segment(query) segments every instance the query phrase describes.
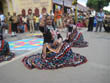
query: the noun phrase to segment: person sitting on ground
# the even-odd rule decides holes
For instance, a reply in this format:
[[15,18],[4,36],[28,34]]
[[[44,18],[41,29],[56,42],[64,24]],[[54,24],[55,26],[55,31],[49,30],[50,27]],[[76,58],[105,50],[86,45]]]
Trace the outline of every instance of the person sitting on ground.
[[[44,43],[53,43],[54,40],[58,38],[59,40],[61,38],[62,40],[62,37],[57,29],[55,29],[52,25],[52,17],[50,16],[46,16],[42,18],[40,22],[39,29],[43,34],[44,38]],[[54,36],[53,38],[51,37]],[[51,34],[52,32],[52,36]]]
[[74,24],[74,22],[72,18],[73,17],[69,17],[69,20],[68,18],[66,26],[68,30],[67,37],[67,39],[72,32],[74,30],[72,29],[76,27]]
[[[72,23],[74,23],[73,19],[70,19],[68,23],[67,22],[68,31],[66,41],[73,42],[71,41],[76,41],[73,43],[73,47],[88,47],[88,42],[84,41],[84,38],[82,33],[78,31],[76,26]],[[75,38],[74,36],[75,34]]]
[[[44,53],[40,54],[40,53],[27,57],[23,58],[22,62],[23,62],[24,65],[29,69],[37,68],[38,69],[46,69],[44,70],[51,69],[56,69],[69,66],[77,66],[81,64],[86,63],[87,61],[86,57],[82,56],[79,54],[73,52],[71,48],[72,44],[73,43],[68,43],[64,41],[62,44],[62,41],[58,40],[58,42],[57,40],[55,41],[52,43],[46,43],[44,44],[42,52]],[[56,42],[57,41],[57,44]]]
[[18,33],[24,33],[24,26],[22,18],[22,15],[19,15],[18,18],[18,26],[17,27]]
[[[56,35],[51,32],[53,29],[49,29],[49,27],[46,27],[42,26],[42,29],[40,24],[41,32],[42,31],[44,35],[44,45],[43,46],[42,53],[38,53],[34,55],[28,57],[24,57],[22,61],[25,66],[29,69],[37,68],[38,69],[55,69],[63,67],[72,66],[76,66],[84,63],[88,61],[87,60],[86,57],[79,55],[81,54],[74,53],[71,49],[71,48],[73,44],[74,40],[73,41],[68,43],[69,42],[63,41],[62,43],[62,38],[60,37],[61,38],[56,38]],[[50,16],[47,16],[46,21],[44,21],[43,20],[41,24],[43,25],[44,24],[45,26],[45,22],[47,23],[46,24],[50,26],[52,22],[51,21]],[[47,37],[45,37],[45,35],[47,35],[47,30],[49,34],[48,33],[48,36],[50,35],[50,38],[52,39],[45,39],[49,37]],[[73,36],[73,40],[75,36],[71,35]],[[51,41],[52,40],[52,43]]]
[[7,61],[8,61],[15,57],[15,54],[11,52],[10,51],[9,45],[8,42],[3,39],[3,36],[1,32],[0,35],[0,62]]

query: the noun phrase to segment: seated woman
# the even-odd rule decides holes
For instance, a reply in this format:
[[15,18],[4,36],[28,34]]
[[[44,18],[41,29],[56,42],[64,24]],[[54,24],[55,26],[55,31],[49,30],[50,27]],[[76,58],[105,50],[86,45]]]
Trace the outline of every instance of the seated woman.
[[[25,66],[29,69],[37,68],[38,69],[54,69],[70,66],[76,66],[84,63],[88,61],[87,60],[86,57],[79,55],[81,54],[74,53],[71,49],[71,47],[72,43],[68,43],[64,41],[62,44],[62,41],[58,40],[57,39],[54,43],[45,43],[43,47],[43,52],[42,54],[38,53],[38,54],[27,57],[25,57],[22,61]],[[57,41],[57,44],[56,42]]]
[[8,42],[4,40],[2,34],[0,32],[0,62],[4,61],[8,61],[12,59],[13,57],[14,59],[15,54],[11,52],[10,51]]
[[17,27],[18,31],[18,33],[23,33],[24,31],[24,25],[20,25],[20,23]]
[[77,25],[76,23],[77,27],[82,28],[80,27],[84,27],[83,22],[84,21],[78,21]]
[[18,26],[17,27],[18,33],[23,33],[24,31],[24,26],[23,22],[22,17],[23,16],[19,15],[18,20]]
[[[73,47],[87,47],[88,46],[88,42],[84,41],[84,38],[81,32],[78,32],[77,28],[75,28],[75,26],[73,25],[73,20],[71,19],[69,20],[69,22],[67,23],[67,27],[68,27],[68,34],[67,34],[67,38],[66,41],[68,41],[68,42],[73,42]],[[76,36],[74,37],[74,35]],[[74,42],[73,42],[74,41]]]
[[[47,16],[43,17],[40,21],[39,29],[43,34],[44,40],[44,44],[47,43],[53,43],[53,42],[56,38],[60,39],[61,38],[62,40],[62,37],[58,31],[56,30],[55,29],[52,25],[52,20],[53,22],[52,17],[53,16]],[[52,38],[52,36],[55,36],[55,38]],[[52,34],[51,35],[51,33],[52,33]]]
[[71,16],[69,19],[68,17],[67,24],[66,25],[68,30],[67,37],[67,39],[72,32],[74,27],[75,27],[74,22]]

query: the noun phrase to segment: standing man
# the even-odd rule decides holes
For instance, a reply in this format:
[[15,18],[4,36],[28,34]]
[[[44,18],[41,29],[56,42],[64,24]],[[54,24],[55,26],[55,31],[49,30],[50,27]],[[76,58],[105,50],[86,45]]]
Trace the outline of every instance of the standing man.
[[60,9],[56,9],[55,14],[56,23],[58,28],[61,29],[62,27],[62,11]]
[[0,16],[1,26],[4,26],[5,21],[5,17],[3,13],[0,11]]
[[93,27],[94,23],[95,12],[93,8],[92,7],[90,11],[89,22],[88,27],[88,31],[93,31]]
[[16,36],[17,31],[18,33],[17,29],[18,17],[17,17],[15,12],[14,11],[13,15],[10,20],[13,22],[11,22],[12,30],[12,37]]
[[96,31],[97,33],[98,27],[100,27],[100,30],[99,31],[101,32],[103,24],[104,16],[103,8],[102,10],[101,8],[99,13],[97,13],[96,20],[97,20]]
[[34,17],[32,13],[32,12],[31,8],[28,12],[29,12],[28,18],[30,30],[30,33],[34,32]]
[[1,17],[0,20],[0,32],[2,32],[1,20]]
[[35,30],[39,30],[39,22],[40,20],[38,15],[37,17],[34,13],[34,24]]
[[8,33],[10,24],[11,24],[11,20],[10,22],[11,17],[10,12],[8,12],[8,16],[6,18],[6,27],[7,27],[5,31],[5,33]]
[[2,12],[1,10],[0,12],[0,32],[3,32],[4,31],[3,28],[5,24],[5,17],[3,13]]

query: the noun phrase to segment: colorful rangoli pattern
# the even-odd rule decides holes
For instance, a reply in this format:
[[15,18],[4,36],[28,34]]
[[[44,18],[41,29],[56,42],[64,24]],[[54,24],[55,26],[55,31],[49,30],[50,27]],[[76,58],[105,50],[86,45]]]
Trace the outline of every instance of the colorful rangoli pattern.
[[42,33],[37,33],[39,34],[35,33],[31,33],[33,34],[28,34],[28,36],[35,37],[43,37]]
[[27,39],[21,40],[10,42],[9,43],[11,51],[12,50],[30,50],[38,48],[42,46],[43,44],[43,39],[41,38],[35,38],[33,39]]

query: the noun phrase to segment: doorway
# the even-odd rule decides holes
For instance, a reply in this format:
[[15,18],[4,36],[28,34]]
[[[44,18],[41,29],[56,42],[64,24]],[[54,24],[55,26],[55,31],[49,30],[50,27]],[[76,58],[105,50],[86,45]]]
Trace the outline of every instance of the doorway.
[[0,12],[3,13],[3,5],[1,1],[0,4]]

